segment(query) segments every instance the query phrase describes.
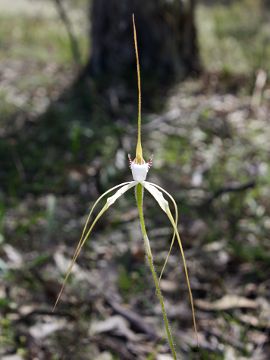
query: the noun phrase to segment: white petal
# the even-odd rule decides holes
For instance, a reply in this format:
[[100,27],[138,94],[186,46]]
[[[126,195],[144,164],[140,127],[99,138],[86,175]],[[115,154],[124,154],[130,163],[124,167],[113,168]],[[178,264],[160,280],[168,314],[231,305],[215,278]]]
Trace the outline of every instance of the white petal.
[[111,206],[113,203],[127,191],[131,188],[135,186],[137,183],[137,181],[133,181],[129,183],[120,188],[114,195],[108,198],[107,199],[107,207]]
[[144,181],[143,184],[144,187],[148,190],[158,203],[163,211],[166,213],[167,213],[167,210],[169,207],[168,201],[165,199],[161,191],[160,191],[155,187],[148,182]]

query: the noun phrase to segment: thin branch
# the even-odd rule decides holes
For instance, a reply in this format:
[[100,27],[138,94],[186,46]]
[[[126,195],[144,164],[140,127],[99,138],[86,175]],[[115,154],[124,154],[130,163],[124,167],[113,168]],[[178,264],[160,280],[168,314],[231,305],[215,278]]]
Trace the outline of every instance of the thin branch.
[[80,67],[82,63],[81,58],[82,58],[80,50],[78,43],[78,40],[77,40],[72,27],[72,24],[63,4],[63,0],[53,0],[60,18],[64,25],[66,29],[69,39],[72,53],[74,61]]
[[217,190],[211,195],[210,195],[208,199],[207,198],[203,204],[204,205],[209,205],[217,198],[221,196],[226,193],[237,192],[244,191],[255,187],[256,186],[256,182],[254,180],[241,184],[233,184],[226,186],[223,187]]

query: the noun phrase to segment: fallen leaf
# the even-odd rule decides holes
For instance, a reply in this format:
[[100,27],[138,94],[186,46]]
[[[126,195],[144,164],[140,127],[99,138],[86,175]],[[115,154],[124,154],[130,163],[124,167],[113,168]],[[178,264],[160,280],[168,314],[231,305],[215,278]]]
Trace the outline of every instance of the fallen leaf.
[[257,302],[246,298],[235,295],[225,295],[225,296],[218,300],[217,301],[211,302],[204,300],[198,300],[195,302],[197,307],[201,308],[201,309],[209,311],[213,311],[228,310],[236,308],[245,308],[256,309],[258,306]]
[[12,355],[7,355],[2,357],[1,359],[4,360],[23,360],[23,358],[19,355],[16,354]]
[[103,321],[99,321],[95,322],[92,323],[89,331],[91,336],[92,335],[98,335],[96,334],[106,333],[110,332],[122,337],[122,336],[128,339],[128,340],[135,341],[139,340],[139,336],[135,335],[136,334],[132,332],[129,327],[128,321],[123,318],[122,316],[116,315],[115,315]]
[[250,326],[258,328],[266,328],[270,329],[270,319],[264,318],[262,319],[259,317],[246,314],[244,314],[238,317],[240,321]]
[[23,263],[23,259],[21,253],[20,255],[19,251],[9,244],[5,244],[3,247],[4,251],[5,252],[10,264],[8,265],[12,268],[19,268],[21,267]]
[[66,325],[66,321],[64,320],[52,320],[54,321],[50,321],[43,323],[39,323],[34,325],[30,327],[29,331],[32,337],[34,337],[36,339],[42,339],[59,330],[64,328]]
[[157,360],[173,360],[172,356],[170,355],[164,354],[160,354],[158,355],[157,356]]

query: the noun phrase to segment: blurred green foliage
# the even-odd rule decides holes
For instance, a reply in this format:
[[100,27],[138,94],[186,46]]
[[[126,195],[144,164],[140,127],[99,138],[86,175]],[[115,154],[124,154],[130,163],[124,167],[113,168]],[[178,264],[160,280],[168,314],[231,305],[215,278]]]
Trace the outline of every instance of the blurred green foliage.
[[201,3],[197,9],[197,19],[199,34],[200,51],[205,68],[213,71],[237,74],[242,73],[242,74],[251,75],[259,68],[263,68],[269,72],[270,68],[269,62],[270,52],[270,30],[269,25],[270,15],[268,10],[264,1],[260,0],[237,0],[222,4],[216,2],[210,6]]

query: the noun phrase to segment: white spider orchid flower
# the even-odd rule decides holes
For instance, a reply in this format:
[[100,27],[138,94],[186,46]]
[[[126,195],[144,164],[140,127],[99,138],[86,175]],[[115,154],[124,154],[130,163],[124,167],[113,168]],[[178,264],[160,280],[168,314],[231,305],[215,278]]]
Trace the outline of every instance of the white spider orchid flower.
[[[132,161],[129,154],[129,163],[133,178],[133,181],[125,182],[117,185],[104,192],[96,201],[92,207],[87,218],[81,237],[78,243],[72,259],[65,276],[64,280],[53,309],[53,311],[59,301],[67,281],[75,263],[85,243],[89,237],[96,223],[109,208],[111,206],[130,189],[135,187],[136,198],[140,222],[145,248],[146,254],[155,285],[158,298],[160,302],[167,336],[171,351],[174,359],[177,359],[174,343],[170,328],[160,287],[159,282],[164,270],[173,245],[176,237],[178,243],[183,263],[183,266],[187,284],[191,306],[194,329],[197,337],[197,332],[194,305],[187,267],[181,240],[177,227],[178,221],[178,211],[176,203],[171,194],[157,184],[146,181],[147,174],[152,164],[152,157],[147,163],[143,158],[141,139],[141,94],[140,71],[136,32],[134,17],[133,15],[134,40],[137,66],[138,88],[138,133],[136,151],[136,157]],[[153,259],[150,243],[147,234],[144,220],[143,207],[144,188],[151,194],[170,221],[173,231],[173,235],[169,251],[158,279],[154,266]],[[90,225],[90,219],[93,212],[102,199],[114,191],[116,192],[107,198],[103,206]],[[175,216],[172,215],[168,200],[172,203],[174,210]],[[167,195],[167,201],[163,194]]]

